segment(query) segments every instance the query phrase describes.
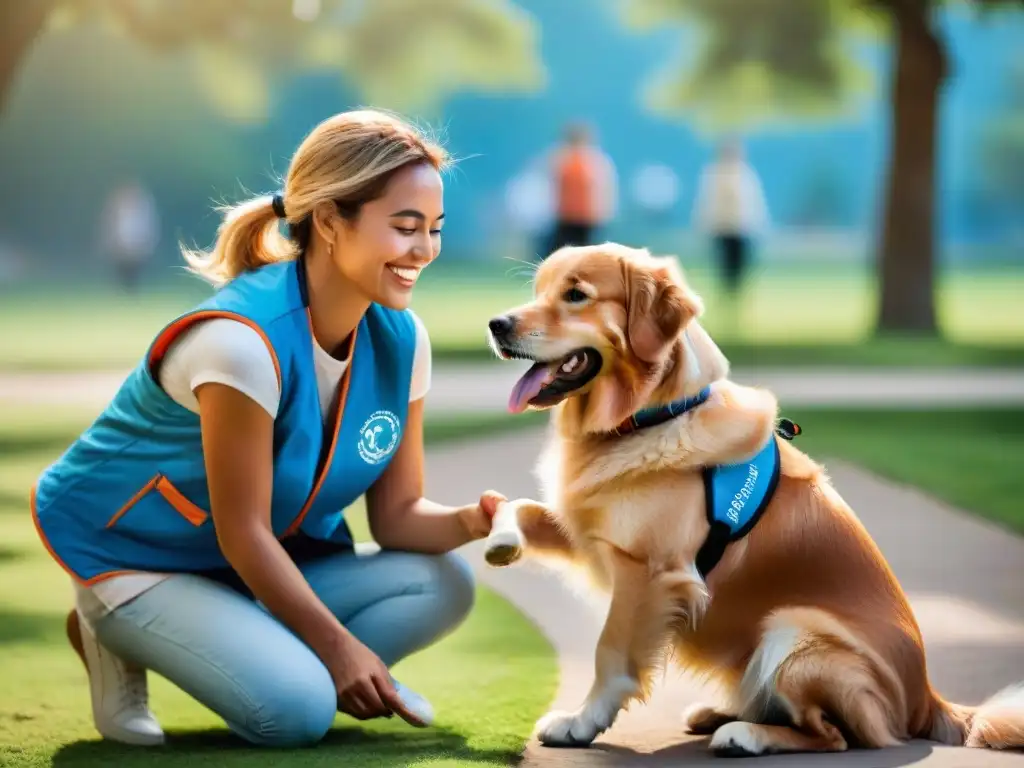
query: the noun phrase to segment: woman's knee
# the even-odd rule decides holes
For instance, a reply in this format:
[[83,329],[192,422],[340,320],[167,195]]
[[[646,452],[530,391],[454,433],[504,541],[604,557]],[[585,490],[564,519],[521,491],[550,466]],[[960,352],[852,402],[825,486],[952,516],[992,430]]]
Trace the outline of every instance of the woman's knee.
[[97,637],[110,651],[160,674],[224,719],[234,732],[251,743],[268,746],[296,746],[319,742],[329,729],[337,712],[337,699],[331,675],[320,659],[290,631],[253,602],[221,586],[198,577],[179,575],[167,580],[110,613],[96,624]]
[[475,601],[475,579],[472,571],[466,560],[454,552],[432,557],[431,578],[423,588],[433,593],[440,603],[441,611],[449,626],[454,627],[464,621],[471,611]]
[[438,554],[401,553],[401,561],[404,566],[401,570],[404,587],[395,596],[398,602],[381,608],[386,612],[400,611],[410,630],[410,637],[415,636],[425,643],[429,644],[446,635],[460,625],[472,610],[475,600],[475,580],[471,569],[464,559],[455,553]]
[[253,700],[243,723],[228,723],[232,730],[248,741],[261,746],[288,748],[314,745],[324,738],[334,721],[337,711],[337,696],[329,674],[324,670],[323,675],[301,677],[282,675],[271,683],[262,685],[258,692],[259,700]]

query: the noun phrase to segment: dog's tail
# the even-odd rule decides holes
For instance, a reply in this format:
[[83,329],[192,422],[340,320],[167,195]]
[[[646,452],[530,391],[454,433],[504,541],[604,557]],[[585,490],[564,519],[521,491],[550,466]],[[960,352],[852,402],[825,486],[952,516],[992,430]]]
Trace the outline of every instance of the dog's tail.
[[1024,749],[1024,683],[1019,683],[1005,688],[976,707],[953,704],[936,695],[934,699],[932,724],[928,736],[932,740],[948,745],[998,749]]

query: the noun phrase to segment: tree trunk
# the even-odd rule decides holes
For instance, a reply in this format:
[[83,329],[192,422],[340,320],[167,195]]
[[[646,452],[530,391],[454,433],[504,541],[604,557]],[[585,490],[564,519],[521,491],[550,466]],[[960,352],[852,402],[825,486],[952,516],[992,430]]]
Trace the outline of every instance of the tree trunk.
[[928,17],[926,0],[906,0],[894,4],[895,65],[891,96],[892,113],[889,164],[884,214],[878,263],[881,284],[878,331],[935,335],[937,331],[934,296],[936,143],[939,96],[946,73],[946,62],[943,44],[933,31]]
[[0,13],[0,115],[2,113],[23,59],[37,36],[41,32],[48,17],[56,4],[56,0],[12,0]]

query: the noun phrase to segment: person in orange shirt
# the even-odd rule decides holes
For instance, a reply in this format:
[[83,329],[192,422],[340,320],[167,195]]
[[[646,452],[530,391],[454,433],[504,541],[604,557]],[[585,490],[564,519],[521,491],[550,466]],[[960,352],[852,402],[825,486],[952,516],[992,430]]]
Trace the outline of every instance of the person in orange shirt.
[[599,228],[608,222],[613,215],[616,195],[614,165],[608,156],[593,142],[588,128],[581,124],[571,124],[566,129],[564,145],[555,153],[552,166],[555,198],[555,224],[549,248],[549,254],[566,245],[589,245],[595,241]]

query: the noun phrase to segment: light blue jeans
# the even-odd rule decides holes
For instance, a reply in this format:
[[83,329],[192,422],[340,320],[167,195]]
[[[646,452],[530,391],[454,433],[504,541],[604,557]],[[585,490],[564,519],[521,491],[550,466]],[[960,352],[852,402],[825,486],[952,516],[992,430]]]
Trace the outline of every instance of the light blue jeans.
[[[254,745],[288,747],[317,743],[328,732],[337,712],[337,696],[329,671],[311,649],[256,601],[215,580],[195,575],[174,575],[97,621],[97,639],[112,651],[163,676],[224,719],[230,729]],[[468,565],[455,554],[433,555],[385,551],[361,547],[354,553],[338,553],[299,566],[314,591],[340,621],[389,666],[439,640],[464,621],[474,602],[474,581]]]

